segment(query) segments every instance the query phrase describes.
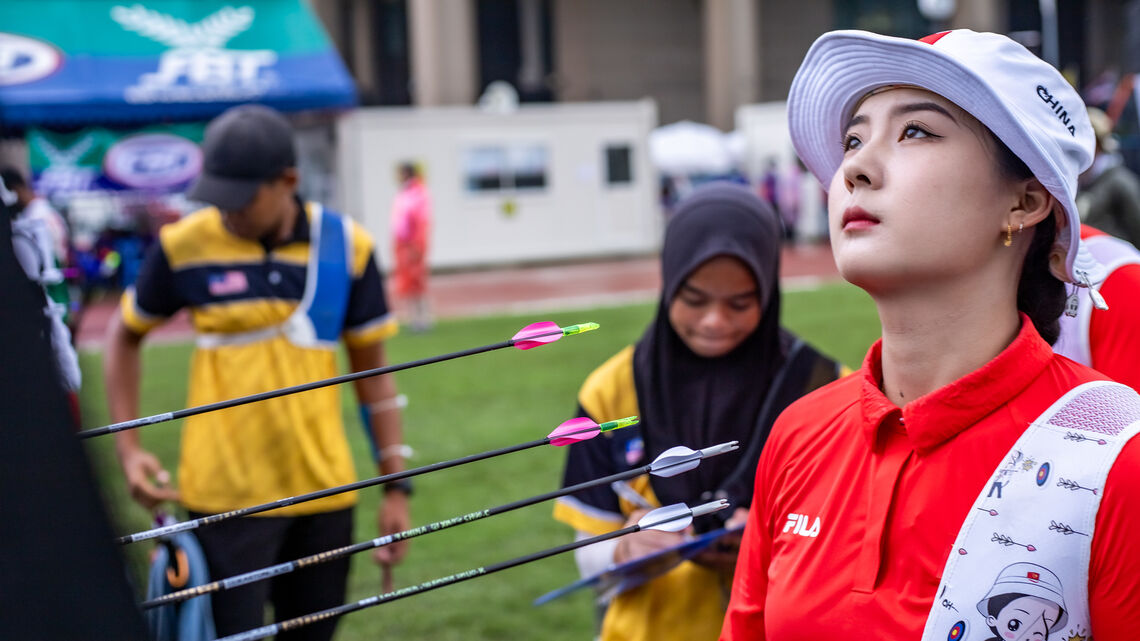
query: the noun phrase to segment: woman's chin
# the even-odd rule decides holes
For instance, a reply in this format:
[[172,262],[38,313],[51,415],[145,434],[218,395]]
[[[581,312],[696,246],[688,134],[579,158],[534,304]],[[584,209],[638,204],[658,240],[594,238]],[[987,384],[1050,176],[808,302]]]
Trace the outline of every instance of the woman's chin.
[[913,272],[904,265],[892,264],[881,256],[865,256],[863,257],[837,258],[837,266],[840,276],[846,281],[870,293],[889,291],[903,285],[914,282]]
[[730,339],[704,339],[696,337],[690,337],[684,340],[689,350],[698,356],[704,358],[718,358],[726,355],[739,346],[742,340]]

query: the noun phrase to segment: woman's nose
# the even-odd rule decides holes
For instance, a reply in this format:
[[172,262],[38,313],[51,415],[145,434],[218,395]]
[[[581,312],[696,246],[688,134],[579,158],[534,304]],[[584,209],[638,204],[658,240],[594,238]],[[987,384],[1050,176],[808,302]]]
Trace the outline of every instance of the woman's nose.
[[857,150],[846,155],[840,167],[847,190],[851,192],[858,186],[866,188],[876,188],[880,185],[882,176],[882,152],[877,145],[869,144],[864,144]]
[[722,305],[712,305],[701,318],[701,325],[707,328],[720,328],[728,324],[728,316],[727,312]]

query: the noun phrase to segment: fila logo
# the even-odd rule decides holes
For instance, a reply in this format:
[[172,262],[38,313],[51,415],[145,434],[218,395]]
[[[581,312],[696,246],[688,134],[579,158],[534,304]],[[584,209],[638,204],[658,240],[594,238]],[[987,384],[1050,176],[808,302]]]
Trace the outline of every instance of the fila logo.
[[816,517],[813,524],[808,529],[809,516],[804,514],[789,513],[786,524],[783,529],[783,533],[787,533],[790,529],[794,534],[813,538],[818,536],[820,532],[820,518]]
[[1037,94],[1051,109],[1066,128],[1071,135],[1075,137],[1075,128],[1071,123],[1070,114],[1060,102],[1045,87],[1038,85],[1036,89]]

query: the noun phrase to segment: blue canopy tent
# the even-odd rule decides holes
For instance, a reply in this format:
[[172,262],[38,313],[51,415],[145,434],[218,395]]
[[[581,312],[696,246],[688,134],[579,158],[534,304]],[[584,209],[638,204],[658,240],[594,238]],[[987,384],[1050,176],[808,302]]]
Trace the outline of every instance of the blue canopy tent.
[[6,0],[0,4],[0,122],[6,129],[32,126],[125,125],[149,122],[206,120],[235,104],[254,101],[286,111],[345,109],[356,105],[355,85],[319,23],[303,0],[246,0],[237,4],[216,0],[147,0],[140,2],[105,0]]

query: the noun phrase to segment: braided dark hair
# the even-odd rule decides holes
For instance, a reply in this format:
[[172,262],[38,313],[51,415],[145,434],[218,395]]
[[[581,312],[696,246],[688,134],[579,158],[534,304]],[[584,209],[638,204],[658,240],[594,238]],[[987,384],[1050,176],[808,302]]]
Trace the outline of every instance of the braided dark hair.
[[[1057,231],[1055,215],[1049,215],[1033,228],[1033,237],[1022,268],[1017,293],[1017,308],[1029,317],[1039,335],[1051,346],[1060,336],[1059,318],[1066,304],[1066,295],[1064,283],[1056,278],[1050,270],[1050,255]],[[1035,176],[1020,158],[991,133],[995,146],[997,162],[1001,173],[1008,178],[1018,181],[1027,180]]]

